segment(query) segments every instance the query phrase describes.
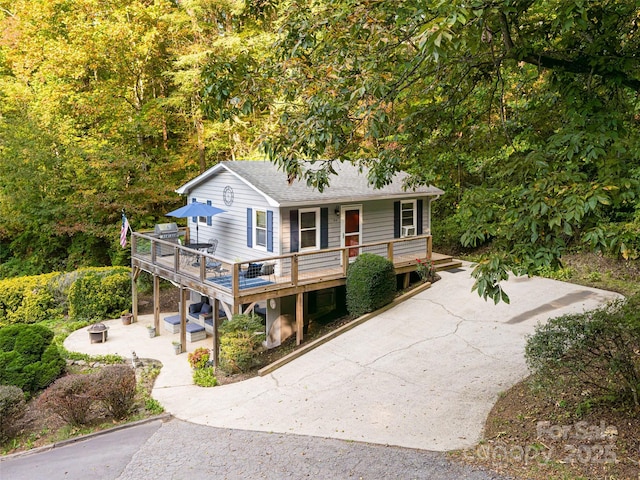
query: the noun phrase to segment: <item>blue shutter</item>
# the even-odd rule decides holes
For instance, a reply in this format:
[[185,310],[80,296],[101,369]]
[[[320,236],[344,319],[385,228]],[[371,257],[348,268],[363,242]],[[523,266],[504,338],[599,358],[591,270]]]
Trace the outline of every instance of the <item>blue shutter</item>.
[[298,210],[290,210],[290,251],[291,253],[299,251],[299,227]]
[[417,235],[422,235],[423,233],[423,200],[418,198],[417,203],[417,212],[416,216],[417,228]]
[[[197,216],[193,216],[192,218],[192,222],[193,222],[197,223],[198,219]],[[192,199],[192,203],[198,202],[197,201],[195,197],[193,198]]]
[[252,224],[253,217],[252,210],[251,208],[247,208],[247,246],[251,248],[252,248],[253,245],[252,238],[253,229]]
[[[212,225],[212,218],[211,216],[207,216],[207,225],[210,226]],[[207,200],[207,205],[211,206],[212,204],[211,200]]]
[[394,238],[400,238],[401,234],[401,205],[400,201],[396,201],[395,203],[394,201]]
[[269,252],[273,252],[273,211],[268,210],[267,213],[267,251]]
[[321,213],[320,218],[320,249],[324,249],[328,248],[328,208],[321,208],[320,213]]

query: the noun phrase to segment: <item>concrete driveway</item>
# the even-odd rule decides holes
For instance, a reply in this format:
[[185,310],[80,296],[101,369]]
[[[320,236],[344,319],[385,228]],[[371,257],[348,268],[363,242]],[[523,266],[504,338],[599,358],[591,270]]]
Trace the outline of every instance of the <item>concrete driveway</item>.
[[143,322],[127,327],[127,335],[109,334],[109,341],[103,344],[88,344],[84,330],[79,341],[73,333],[64,344],[68,349],[90,353],[113,352],[128,356],[132,347],[140,357],[153,356],[165,364],[152,394],[174,416],[187,421],[217,427],[318,436],[430,450],[443,451],[473,446],[481,439],[484,422],[498,395],[527,375],[523,352],[526,338],[538,323],[552,317],[591,309],[618,296],[614,293],[541,278],[516,278],[506,283],[511,305],[487,303],[471,291],[470,266],[466,266],[456,271],[440,272],[442,279],[430,288],[284,366],[267,376],[215,388],[200,388],[191,384],[186,355],[170,356],[170,335],[149,339],[144,337]]

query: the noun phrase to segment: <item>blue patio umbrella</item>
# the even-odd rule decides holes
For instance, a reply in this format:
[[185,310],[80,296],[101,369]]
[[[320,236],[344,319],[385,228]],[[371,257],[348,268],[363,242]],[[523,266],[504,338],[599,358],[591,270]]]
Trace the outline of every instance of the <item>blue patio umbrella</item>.
[[[196,217],[201,216],[210,217],[224,212],[226,211],[212,205],[199,202],[192,202],[166,214],[166,216],[171,216],[181,218]],[[199,243],[198,232],[198,223],[196,220],[196,243]]]

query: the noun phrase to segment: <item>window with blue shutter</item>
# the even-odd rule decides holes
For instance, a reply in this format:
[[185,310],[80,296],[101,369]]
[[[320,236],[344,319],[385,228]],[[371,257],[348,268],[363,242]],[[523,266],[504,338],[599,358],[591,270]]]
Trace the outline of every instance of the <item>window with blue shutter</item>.
[[401,205],[400,201],[395,201],[394,204],[394,238],[400,238],[401,234]]
[[267,251],[269,252],[273,252],[273,211],[267,211]]
[[299,229],[298,214],[298,210],[290,210],[290,252],[299,252]]
[[328,208],[321,208],[320,213],[321,213],[320,218],[321,216],[320,223],[320,249],[324,249],[328,248]]

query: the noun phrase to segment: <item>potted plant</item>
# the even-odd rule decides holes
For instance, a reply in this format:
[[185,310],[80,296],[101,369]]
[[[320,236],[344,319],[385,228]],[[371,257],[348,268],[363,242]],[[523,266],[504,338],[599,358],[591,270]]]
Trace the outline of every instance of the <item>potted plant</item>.
[[121,318],[123,325],[129,325],[131,324],[133,315],[128,311],[130,310],[125,310],[121,312]]
[[156,329],[154,325],[148,325],[147,328],[148,333],[150,338],[154,338],[156,335]]
[[177,355],[181,353],[182,351],[181,343],[177,341],[173,341],[172,344],[174,348],[174,353]]

